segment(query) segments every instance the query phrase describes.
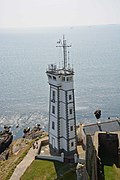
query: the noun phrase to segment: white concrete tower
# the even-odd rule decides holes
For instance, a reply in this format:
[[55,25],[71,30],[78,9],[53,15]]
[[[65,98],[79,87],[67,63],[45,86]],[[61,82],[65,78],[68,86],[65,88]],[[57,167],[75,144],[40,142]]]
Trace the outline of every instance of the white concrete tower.
[[56,47],[61,47],[63,48],[64,62],[64,66],[61,68],[57,68],[57,66],[52,64],[48,66],[48,68],[46,72],[48,77],[48,80],[50,87],[49,110],[49,144],[51,152],[52,153],[53,152],[59,155],[62,151],[66,156],[71,156],[71,158],[76,151],[76,125],[75,108],[74,87],[74,82],[73,77],[74,73],[72,68],[69,67],[71,66],[67,64],[68,59],[67,58],[67,47],[71,47],[66,44],[67,43],[63,35],[63,41],[60,40],[58,43],[61,45]]

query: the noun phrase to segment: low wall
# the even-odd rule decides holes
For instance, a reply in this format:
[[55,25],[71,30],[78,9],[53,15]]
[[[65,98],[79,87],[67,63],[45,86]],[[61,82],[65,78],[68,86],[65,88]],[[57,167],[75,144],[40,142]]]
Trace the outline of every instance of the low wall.
[[61,156],[47,156],[37,155],[36,154],[35,159],[40,159],[49,160],[53,161],[51,160],[55,161],[64,162],[64,155],[65,154],[61,153]]
[[80,158],[77,159],[78,163],[83,164],[85,164],[85,159],[78,159]]
[[64,153],[61,153],[61,156],[57,156],[47,155],[40,155],[40,153],[42,146],[44,146],[48,144],[49,143],[48,139],[46,140],[44,140],[40,142],[38,152],[36,156],[35,155],[35,159],[40,159],[49,160],[53,161],[51,160],[55,161],[64,162]]

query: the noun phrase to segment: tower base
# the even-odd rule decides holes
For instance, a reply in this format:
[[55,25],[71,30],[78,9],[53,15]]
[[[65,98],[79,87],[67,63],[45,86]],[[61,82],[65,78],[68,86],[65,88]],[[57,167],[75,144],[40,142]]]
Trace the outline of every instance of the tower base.
[[68,151],[70,152],[63,150],[65,149],[61,149],[59,150],[55,148],[53,148],[51,144],[49,144],[50,154],[54,156],[61,156],[61,153],[64,153],[65,162],[70,163],[74,163],[74,154],[76,154],[77,153],[77,149],[72,151]]

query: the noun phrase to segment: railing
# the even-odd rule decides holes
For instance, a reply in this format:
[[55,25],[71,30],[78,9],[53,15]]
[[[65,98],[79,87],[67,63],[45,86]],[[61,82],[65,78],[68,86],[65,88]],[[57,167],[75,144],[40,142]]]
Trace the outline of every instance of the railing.
[[57,72],[58,73],[59,71],[59,74],[63,74],[63,72],[65,73],[69,72],[67,73],[70,73],[74,74],[74,72],[73,68],[69,67],[65,68],[67,69],[61,68],[57,68],[57,66],[53,64],[49,64],[51,65],[48,65],[48,67],[46,71],[49,72]]

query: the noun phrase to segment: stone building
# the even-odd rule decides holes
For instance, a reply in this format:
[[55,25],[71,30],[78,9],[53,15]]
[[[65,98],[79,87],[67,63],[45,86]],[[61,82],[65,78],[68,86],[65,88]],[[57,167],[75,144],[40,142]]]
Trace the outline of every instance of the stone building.
[[118,167],[120,167],[120,120],[118,119],[114,119],[116,120],[111,120],[104,122],[94,124],[86,125],[83,128],[83,130],[86,136],[86,145],[85,143],[86,149],[86,168],[88,173],[91,180],[104,180],[104,165],[111,165],[115,164]]

